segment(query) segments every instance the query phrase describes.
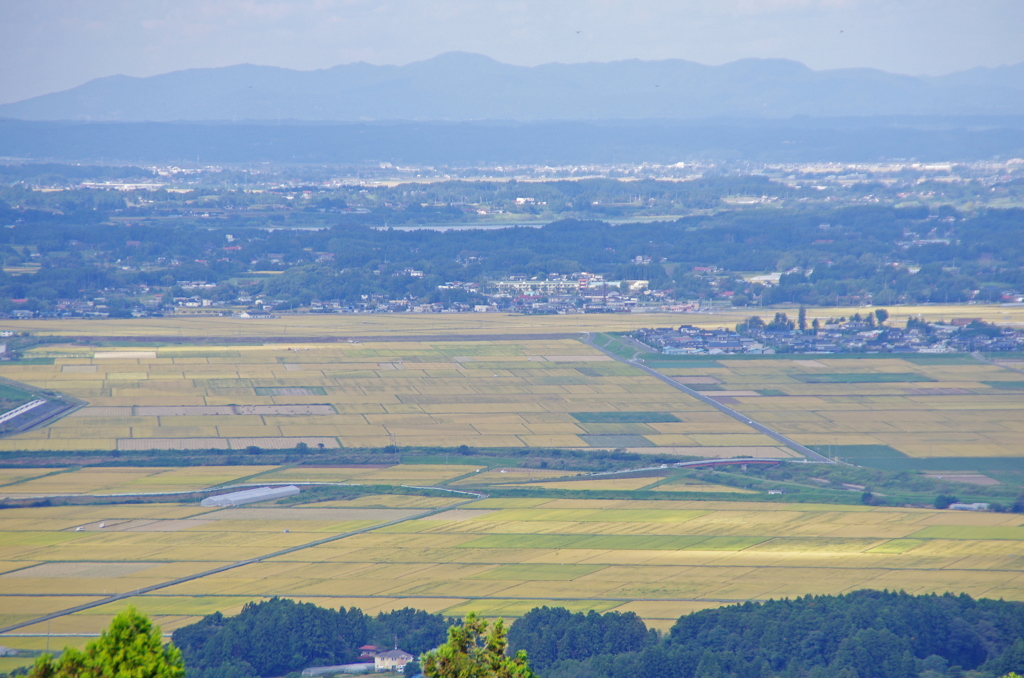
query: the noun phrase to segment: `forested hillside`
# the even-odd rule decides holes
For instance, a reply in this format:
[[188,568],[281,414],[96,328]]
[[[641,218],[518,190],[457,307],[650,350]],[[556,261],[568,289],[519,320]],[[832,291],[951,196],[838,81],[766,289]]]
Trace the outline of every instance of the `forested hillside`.
[[515,621],[509,631],[510,648],[513,652],[523,649],[527,650],[531,667],[542,672],[561,660],[580,660],[600,655],[634,652],[658,644],[657,631],[647,629],[644,622],[633,612],[622,613],[612,612],[601,614],[594,611],[573,614],[564,608],[550,608],[546,606],[534,609]]
[[436,646],[445,640],[447,629],[455,620],[409,608],[371,616],[356,608],[333,610],[285,599],[275,598],[264,602],[248,604],[238,616],[230,617],[215,613],[194,624],[177,629],[171,639],[183,653],[189,678],[247,678],[280,676],[312,666],[334,665],[358,661],[358,647],[368,643],[390,648],[396,641],[402,649],[417,655]]
[[[840,596],[815,596],[728,606],[681,616],[664,638],[648,628],[635,613],[571,613],[563,608],[537,607],[514,622],[508,632],[510,651],[526,650],[532,667],[544,678],[921,678],[993,678],[1024,670],[1024,603],[948,594],[915,596],[901,592],[863,590]],[[456,621],[410,608],[372,617],[355,608],[332,610],[283,598],[248,605],[235,618],[215,614],[173,632],[173,641],[183,652],[189,678],[247,678],[280,676],[306,668],[356,661],[361,644],[397,645],[416,656],[444,642],[447,627]]]
[[[789,678],[957,678],[968,675],[978,678],[991,678],[1024,668],[1024,603],[973,599],[965,595],[915,596],[903,593],[864,590],[841,596],[808,596],[798,599],[750,603],[702,611],[680,618],[662,642],[630,652],[597,655],[581,661],[574,659],[571,646],[559,647],[558,661],[542,674],[546,678],[763,678],[782,676]],[[549,662],[545,643],[533,641],[514,647],[540,653]]]

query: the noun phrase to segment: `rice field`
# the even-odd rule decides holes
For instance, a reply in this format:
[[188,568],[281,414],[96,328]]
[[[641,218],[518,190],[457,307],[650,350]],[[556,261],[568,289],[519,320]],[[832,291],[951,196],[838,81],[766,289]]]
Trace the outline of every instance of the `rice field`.
[[[179,468],[157,467],[96,467],[53,469],[18,469],[0,489],[0,498],[15,499],[33,497],[138,494],[165,494],[263,484],[282,484],[341,483],[355,485],[399,485],[430,486],[447,483],[465,476],[481,477],[489,474],[477,474],[483,467],[477,465],[437,464],[397,464],[391,465],[333,467],[279,466],[204,466]],[[443,498],[389,495],[377,495],[377,505],[386,508],[420,508],[444,506],[457,501]],[[77,515],[91,516],[93,509],[82,506]],[[353,499],[337,503],[350,506]]]
[[[663,629],[682,613],[732,602],[871,588],[901,589],[915,593],[950,591],[1024,601],[1024,515],[870,507],[746,502],[512,499],[485,499],[421,518],[422,512],[453,505],[448,499],[381,495],[303,506],[220,509],[169,504],[7,509],[0,516],[0,618],[4,624],[30,620],[44,613],[193,574],[396,519],[405,521],[131,597],[128,601],[157,618],[167,632],[213,611],[237,612],[245,602],[281,595],[329,606],[354,605],[371,612],[410,606],[450,614],[519,615],[537,605],[562,605],[577,610],[632,610]],[[50,623],[51,633],[84,634],[99,632],[125,601],[58,618]],[[19,629],[18,633],[46,633],[46,623]],[[34,639],[2,636],[0,644],[11,645]]]
[[[371,613],[410,606],[436,612],[514,617],[542,604],[585,610],[634,610],[652,625],[666,629],[679,614],[735,601],[878,588],[1024,599],[1024,516],[915,509],[750,502],[483,499],[378,494],[306,505],[218,509],[172,503],[7,509],[0,511],[0,627],[78,605],[399,519],[403,522],[131,597],[168,632],[215,610],[234,614],[248,601],[279,595],[329,606],[355,605]],[[46,364],[0,363],[0,376],[70,394],[90,404],[51,426],[0,441],[0,450],[222,449],[316,447],[428,446],[614,448],[702,457],[784,457],[796,454],[684,393],[573,340],[556,336],[526,339],[487,338],[497,332],[543,335],[667,324],[664,316],[552,318],[358,316],[273,320],[19,321],[17,329],[60,335],[162,335],[175,327],[194,337],[406,334],[408,341],[178,346],[145,349],[48,344],[29,353]],[[757,420],[805,444],[837,447],[863,445],[913,457],[1024,457],[1021,375],[967,359],[802,356],[756,360],[692,361],[658,369]],[[96,495],[191,491],[240,483],[334,483],[425,486],[479,483],[572,490],[743,491],[678,477],[573,479],[569,471],[499,468],[463,463],[319,468],[266,466],[1,469],[0,498],[76,494]],[[17,633],[93,634],[104,628],[123,602],[68,615]],[[927,307],[927,317],[971,316],[994,320],[1004,309]],[[0,635],[0,645],[38,649],[43,638]],[[702,326],[731,325],[748,313],[699,317]],[[457,341],[431,341],[431,334],[465,334]],[[811,317],[844,314],[811,309]]]
[[719,447],[777,448],[777,443],[652,377],[617,362],[574,339],[539,339],[520,341],[393,342],[234,346],[180,346],[144,350],[48,344],[28,352],[34,358],[52,358],[53,364],[0,364],[0,376],[69,394],[90,405],[43,428],[0,440],[0,450],[97,450],[293,448],[298,443],[321,448],[402,446],[547,447],[581,448],[650,447],[707,448],[711,457]]
[[275,470],[277,466],[207,466],[178,468],[158,467],[89,467],[77,469],[17,469],[18,473],[0,489],[0,497],[16,498],[25,496],[152,493],[171,492],[183,492],[206,489]]
[[790,359],[748,360],[721,359],[710,363],[691,362],[688,367],[659,367],[661,373],[684,380],[699,378],[713,379],[721,391],[704,391],[705,395],[718,398],[731,407],[805,445],[826,446],[869,445],[887,446],[910,457],[1024,457],[1024,392],[1002,387],[1020,378],[1020,374],[964,357],[949,358],[870,356],[855,358],[808,356]]
[[[480,317],[333,316],[251,321],[223,318],[23,323],[17,327],[53,336],[74,331],[83,336],[226,336],[273,337],[276,343],[177,345],[145,349],[49,344],[30,350],[25,357],[52,359],[53,365],[3,363],[0,376],[63,392],[89,402],[89,406],[44,428],[0,440],[0,450],[290,449],[301,443],[327,449],[398,446],[614,448],[705,457],[753,456],[790,457],[796,453],[705,404],[564,335],[582,331],[619,330],[666,323],[666,316],[528,317],[493,314]],[[880,445],[913,457],[1024,457],[1018,413],[1024,406],[1020,374],[966,357],[866,356],[856,359],[819,356],[749,360],[676,361],[657,363],[662,371],[808,446]],[[968,315],[1002,323],[1023,320],[1024,312],[1011,307],[935,307],[889,309],[895,324],[904,316],[949,317]],[[404,340],[288,344],[287,336],[403,334]],[[728,326],[746,315],[746,311],[696,317],[698,326]],[[837,309],[809,309],[810,317],[836,315]],[[520,339],[487,338],[506,333],[531,335]],[[432,341],[443,334],[455,341]]]

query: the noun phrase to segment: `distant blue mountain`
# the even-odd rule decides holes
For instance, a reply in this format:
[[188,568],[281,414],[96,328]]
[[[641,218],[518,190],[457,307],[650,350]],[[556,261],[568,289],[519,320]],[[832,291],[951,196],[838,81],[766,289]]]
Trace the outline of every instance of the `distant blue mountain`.
[[865,69],[815,71],[797,62],[775,59],[746,59],[715,67],[682,60],[645,61],[633,60],[604,63],[555,64],[527,67],[504,64],[481,55],[455,52],[403,66],[377,66],[359,62],[311,72],[251,65],[185,70],[144,78],[119,75],[94,80],[72,89],[0,106],[0,117],[30,120],[129,121],[377,121],[396,120],[445,121],[516,120],[520,121],[757,118],[901,115],[1024,115],[1024,64],[994,68],[978,68],[941,77],[915,77]]

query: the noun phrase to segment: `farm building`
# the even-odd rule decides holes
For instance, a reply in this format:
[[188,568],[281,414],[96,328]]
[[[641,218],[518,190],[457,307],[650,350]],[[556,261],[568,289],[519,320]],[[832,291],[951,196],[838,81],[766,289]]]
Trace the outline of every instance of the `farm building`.
[[201,506],[214,507],[228,507],[292,496],[300,493],[299,488],[291,485],[283,487],[263,487],[210,497],[201,501]]
[[950,510],[973,511],[987,511],[990,507],[988,503],[980,502],[976,502],[974,503],[953,503],[948,506]]

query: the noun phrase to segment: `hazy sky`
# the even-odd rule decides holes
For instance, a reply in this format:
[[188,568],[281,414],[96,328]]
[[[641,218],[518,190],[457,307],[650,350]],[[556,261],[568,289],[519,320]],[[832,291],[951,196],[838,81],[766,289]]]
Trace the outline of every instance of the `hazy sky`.
[[714,65],[746,57],[779,57],[802,61],[813,68],[870,67],[907,74],[940,74],[976,67],[1024,62],[1024,0],[0,0],[0,104],[71,87],[97,77],[115,74],[146,76],[179,69],[253,63],[311,70],[360,60],[378,64],[403,64],[455,50],[483,53],[507,63],[533,65],[541,63],[680,58]]

